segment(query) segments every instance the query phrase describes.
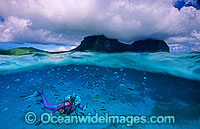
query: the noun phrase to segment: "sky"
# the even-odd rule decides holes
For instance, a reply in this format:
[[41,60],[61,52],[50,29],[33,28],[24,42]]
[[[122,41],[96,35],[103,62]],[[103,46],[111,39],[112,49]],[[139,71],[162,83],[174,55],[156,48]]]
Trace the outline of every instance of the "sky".
[[[190,50],[195,51],[200,50],[200,12],[197,0],[192,1],[196,6],[186,6],[191,4],[191,0],[177,0],[0,0],[0,42],[4,42],[4,44],[11,42],[15,43],[44,44],[50,45],[57,44],[61,49],[73,47],[79,45],[84,36],[93,35],[104,35],[110,38],[115,38],[125,43],[131,43],[136,40],[151,38],[156,39],[165,40],[173,50]],[[185,6],[180,6],[183,2]]]
[[45,43],[43,44],[39,43],[41,44],[35,43],[21,43],[5,42],[0,42],[0,50],[6,50],[14,48],[25,47],[33,47],[38,49],[43,50],[50,52],[64,51],[68,51],[75,48],[76,46],[67,45],[57,44],[45,44]]

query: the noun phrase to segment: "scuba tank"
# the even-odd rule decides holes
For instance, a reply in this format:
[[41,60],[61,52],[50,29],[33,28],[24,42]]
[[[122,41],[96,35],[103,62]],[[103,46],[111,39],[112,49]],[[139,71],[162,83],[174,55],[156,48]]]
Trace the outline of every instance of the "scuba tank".
[[79,96],[74,93],[72,94],[74,95],[69,95],[64,98],[64,102],[63,103],[59,103],[59,105],[61,105],[66,102],[69,102],[70,104],[67,109],[64,109],[67,107],[63,107],[65,108],[63,109],[65,111],[61,114],[65,114],[70,115],[74,110],[76,114],[78,117],[77,108],[80,103],[81,103],[81,99],[80,96]]

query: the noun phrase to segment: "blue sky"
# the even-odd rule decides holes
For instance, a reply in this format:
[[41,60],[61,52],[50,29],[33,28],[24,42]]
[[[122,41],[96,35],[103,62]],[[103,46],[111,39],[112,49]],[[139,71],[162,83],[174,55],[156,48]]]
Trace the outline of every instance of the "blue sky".
[[174,7],[178,8],[179,10],[184,7],[187,6],[187,7],[192,6],[199,10],[200,8],[200,1],[198,0],[175,0],[174,3]]
[[[54,0],[30,0],[26,1],[22,0],[0,0],[0,42],[4,42],[3,46],[12,43],[21,43],[23,47],[24,43],[26,43],[38,47],[47,47],[47,50],[51,48],[57,50],[73,47],[79,45],[84,36],[93,35],[104,35],[110,38],[115,38],[126,43],[131,43],[136,40],[151,38],[164,40],[172,47],[179,48],[188,47],[188,50],[200,50],[200,18],[199,3],[195,0],[127,0]],[[40,46],[39,43],[43,43]]]

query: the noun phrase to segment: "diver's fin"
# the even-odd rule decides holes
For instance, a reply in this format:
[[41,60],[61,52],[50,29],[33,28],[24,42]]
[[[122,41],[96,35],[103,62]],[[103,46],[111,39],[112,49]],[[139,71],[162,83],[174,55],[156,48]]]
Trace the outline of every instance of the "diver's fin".
[[41,120],[39,121],[35,124],[35,126],[39,126],[42,122]]
[[35,102],[39,104],[43,103],[43,100],[38,100]]

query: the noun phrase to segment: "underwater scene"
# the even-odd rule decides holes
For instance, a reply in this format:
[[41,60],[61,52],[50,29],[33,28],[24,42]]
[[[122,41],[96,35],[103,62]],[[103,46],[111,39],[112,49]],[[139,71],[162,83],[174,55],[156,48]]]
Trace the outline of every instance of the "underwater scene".
[[[163,52],[153,53],[110,53],[84,52],[68,52],[70,53],[52,54],[51,55],[38,53],[30,55],[0,55],[0,105],[1,113],[0,111],[1,129],[7,129],[16,128],[25,129],[34,128],[38,129],[55,128],[91,129],[96,128],[103,129],[126,128],[149,129],[198,129],[200,126],[200,52],[167,53]],[[57,121],[54,123],[43,123],[40,118],[42,113],[51,113],[52,111],[45,107],[44,99],[50,104],[57,104],[65,102],[66,97],[74,94],[78,95],[80,100],[79,102],[82,106],[87,108],[86,110],[76,109],[77,111],[70,114],[72,116],[88,116],[86,115],[95,116],[97,112],[99,116],[105,116],[106,114],[125,117],[132,116],[143,116],[147,117],[147,121],[138,121],[133,122],[131,117],[127,118],[126,123],[115,122],[99,123],[83,123],[62,123]],[[163,116],[155,123],[147,122],[150,116]],[[31,116],[28,120],[34,123],[27,123],[26,113],[35,112],[36,120]],[[163,121],[164,116],[174,116],[174,120],[169,123]],[[59,115],[59,112],[55,112],[53,116]],[[43,121],[49,121],[46,117]],[[65,117],[66,113],[61,115]]]
[[200,0],[0,0],[0,129],[200,129]]

